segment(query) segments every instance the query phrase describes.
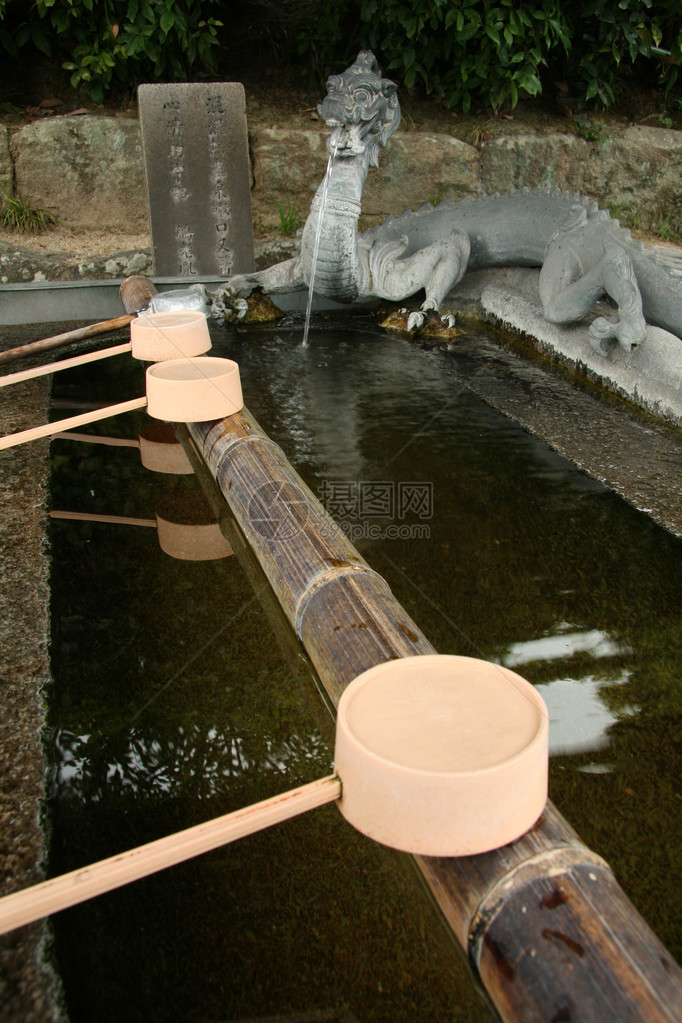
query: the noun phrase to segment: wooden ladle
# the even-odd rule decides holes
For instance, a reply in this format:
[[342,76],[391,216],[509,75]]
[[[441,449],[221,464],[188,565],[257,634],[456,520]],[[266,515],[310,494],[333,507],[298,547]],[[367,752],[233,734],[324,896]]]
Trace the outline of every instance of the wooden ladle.
[[171,422],[213,421],[235,413],[244,407],[238,365],[232,360],[207,356],[196,358],[175,359],[150,365],[146,371],[146,395],[123,402],[29,429],[0,438],[0,451],[12,447],[147,406],[149,413],[153,418]]
[[240,810],[79,869],[0,899],[0,934],[332,801],[352,825],[373,840],[405,851],[428,856],[465,856],[488,851],[514,841],[534,825],[546,804],[548,780],[548,715],[542,698],[529,683],[505,667],[468,657],[425,655],[384,662],[363,673],[348,685],[339,702],[336,732],[334,774]]
[[0,387],[10,385],[104,359],[128,352],[135,358],[145,362],[157,362],[201,355],[211,348],[211,344],[206,317],[202,311],[184,311],[156,313],[136,317],[130,322],[131,340],[109,348],[83,354],[55,362],[0,376]]

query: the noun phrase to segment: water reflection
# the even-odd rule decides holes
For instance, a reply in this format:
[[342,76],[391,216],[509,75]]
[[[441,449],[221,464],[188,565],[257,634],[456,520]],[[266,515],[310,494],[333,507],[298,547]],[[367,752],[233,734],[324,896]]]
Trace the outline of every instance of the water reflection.
[[580,678],[561,678],[535,686],[546,701],[550,722],[549,740],[551,756],[568,755],[601,750],[609,746],[609,730],[619,719],[637,713],[637,708],[632,706],[621,708],[617,714],[610,710],[602,696],[605,686],[626,685],[631,677],[628,672],[619,676],[595,678],[591,675]]
[[501,656],[501,663],[510,668],[515,668],[536,661],[544,662],[571,657],[579,653],[587,653],[590,657],[598,659],[629,654],[633,652],[624,642],[612,639],[608,634],[600,630],[592,630],[572,631],[573,627],[568,623],[563,622],[557,625],[553,635],[511,644],[507,651]]
[[[678,899],[673,910],[666,898],[651,896],[674,873],[682,890],[681,850],[672,822],[677,819],[682,756],[679,737],[682,720],[680,581],[682,574],[682,544],[536,438],[477,399],[465,383],[485,380],[485,393],[505,395],[509,358],[499,359],[487,341],[463,337],[447,351],[423,348],[370,332],[335,337],[318,331],[309,346],[307,366],[295,338],[281,335],[278,358],[264,361],[258,347],[238,335],[228,340],[227,351],[241,364],[247,404],[318,495],[336,481],[429,482],[434,504],[427,537],[407,539],[386,529],[357,542],[362,555],[387,579],[396,596],[439,651],[502,660],[548,693],[554,719],[550,795],[586,841],[628,881],[627,892],[669,945],[679,954]],[[550,375],[521,367],[513,394],[542,392],[548,417],[554,413],[566,424],[589,413],[589,397],[574,404],[568,389],[557,390]],[[637,459],[656,462],[660,452],[646,449],[646,431],[619,431],[611,424],[614,458],[621,444],[636,445]],[[284,417],[275,398],[295,370],[304,380]],[[316,394],[314,366],[323,381]],[[650,837],[653,828],[660,839],[653,848]]]
[[126,793],[138,800],[158,801],[167,798],[191,795],[193,799],[209,799],[226,794],[226,784],[248,780],[249,775],[260,780],[274,774],[286,775],[307,761],[322,775],[329,770],[331,757],[326,743],[318,733],[300,736],[295,733],[283,738],[266,735],[236,735],[217,728],[197,724],[186,727],[178,725],[174,736],[153,737],[147,729],[134,728],[124,734],[114,748],[104,741],[101,733],[76,735],[65,729],[57,729],[54,739],[52,798],[78,800],[85,804],[119,796]]
[[[407,539],[386,529],[359,547],[439,651],[500,659],[542,688],[552,720],[551,796],[585,840],[613,864],[628,892],[673,951],[680,854],[676,824],[679,809],[682,625],[679,609],[682,546],[519,428],[496,414],[442,369],[444,357],[380,335],[314,333],[303,350],[299,332],[219,336],[215,347],[239,362],[247,405],[316,492],[336,481],[425,482],[433,486],[428,538]],[[167,558],[143,531],[63,522],[53,524],[52,634],[53,828],[52,870],[63,870],[178,830],[327,773],[330,757],[235,559],[190,564]],[[419,899],[383,851],[357,838],[333,807],[153,880],[59,916],[54,925],[73,1021],[247,1019],[349,1003],[362,1023],[405,1023],[488,1018]],[[56,506],[139,515],[157,506],[160,485],[124,452],[111,462],[56,441],[52,498]],[[86,377],[60,375],[72,401],[91,393]],[[114,365],[101,404],[117,399]],[[467,353],[467,372],[475,372],[475,354]]]
[[[631,672],[626,670],[610,673],[602,667],[599,674],[569,675],[536,684],[545,701],[550,719],[549,740],[550,756],[567,756],[606,749],[609,744],[609,730],[618,720],[636,713],[638,708],[633,705],[621,705],[616,713],[609,705],[614,687],[627,685],[631,679]],[[559,622],[550,635],[511,644],[499,659],[501,663],[516,670],[532,664],[544,676],[554,662],[580,657],[589,662],[635,654],[628,644],[599,629],[578,630],[570,622]]]

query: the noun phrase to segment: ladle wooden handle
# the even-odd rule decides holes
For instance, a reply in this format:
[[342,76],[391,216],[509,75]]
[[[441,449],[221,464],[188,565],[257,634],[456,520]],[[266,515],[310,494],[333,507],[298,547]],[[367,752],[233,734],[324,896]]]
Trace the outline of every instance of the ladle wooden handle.
[[334,774],[324,778],[234,812],[57,877],[0,899],[0,933],[4,933],[198,855],[340,798],[341,782]]
[[54,422],[46,424],[0,438],[0,451],[34,440],[52,436],[64,430],[102,420],[120,414],[145,407],[148,399],[144,396],[135,399],[98,409]]
[[26,370],[0,376],[0,387],[6,386],[27,380],[103,359],[116,355],[131,351],[132,345],[130,341],[120,345],[97,351],[76,356],[49,364],[45,364]]
[[85,339],[123,328],[129,325],[134,318],[134,314],[129,314],[96,323],[10,349],[0,353],[0,365],[11,361],[68,344],[76,340]]

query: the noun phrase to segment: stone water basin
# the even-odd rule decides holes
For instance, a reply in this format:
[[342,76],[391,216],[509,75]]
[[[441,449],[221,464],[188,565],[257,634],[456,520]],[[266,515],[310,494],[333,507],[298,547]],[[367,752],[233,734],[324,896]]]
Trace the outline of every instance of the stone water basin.
[[[214,352],[240,362],[246,404],[440,651],[484,657],[506,664],[540,687],[550,710],[550,796],[587,843],[610,862],[629,896],[676,957],[680,958],[680,855],[676,827],[679,805],[682,629],[678,603],[682,540],[490,406],[525,399],[524,416],[543,395],[557,420],[565,416],[563,383],[513,361],[486,339],[464,337],[448,350],[417,347],[359,322],[316,327],[304,349],[298,323],[255,334],[214,329]],[[162,554],[151,529],[55,521],[50,526],[52,676],[47,737],[52,835],[50,871],[60,872],[184,827],[327,773],[331,762],[328,727],[306,665],[281,653],[252,589],[234,559],[182,564]],[[54,917],[55,952],[71,1020],[284,1018],[315,1009],[337,1013],[320,1018],[399,1021],[491,1018],[446,938],[408,860],[355,835],[332,806]],[[145,517],[168,491],[190,493],[193,482],[149,475],[132,451],[57,440],[52,445],[51,506]],[[52,398],[62,402],[120,400],[140,388],[141,367],[121,357],[103,373],[90,368],[56,376]],[[101,432],[134,437],[144,419],[142,412],[101,425]],[[657,517],[679,515],[673,492]],[[676,433],[669,431],[665,456],[674,462]],[[628,458],[647,457],[628,440]],[[631,425],[620,408],[624,438]]]

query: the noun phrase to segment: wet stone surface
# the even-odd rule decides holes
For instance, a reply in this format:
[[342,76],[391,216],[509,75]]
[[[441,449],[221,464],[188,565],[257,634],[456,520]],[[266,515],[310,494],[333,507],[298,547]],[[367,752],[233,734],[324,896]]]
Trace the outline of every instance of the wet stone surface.
[[[2,452],[0,459],[0,893],[5,894],[41,880],[45,847],[41,824],[46,768],[41,732],[45,711],[45,689],[49,682],[48,639],[48,563],[44,532],[44,502],[48,467],[47,442],[43,441]],[[57,983],[44,958],[47,929],[41,921],[0,937],[0,1014],[4,1020],[37,1023],[54,1019]],[[4,390],[0,404],[0,431],[3,435],[34,425],[45,420],[48,390],[46,377]]]
[[[537,288],[537,271],[511,268],[490,272],[475,272],[466,276],[447,300],[447,310],[456,313],[464,334],[450,345],[434,347],[432,352],[443,360],[443,367],[464,381],[469,389],[542,440],[595,479],[603,483],[676,535],[682,535],[682,428],[647,411],[596,382],[583,363],[570,364],[560,350],[536,341],[522,316],[515,321],[516,334],[490,326],[474,325],[474,337],[465,337],[468,317],[475,321],[483,315],[480,298],[492,281],[508,294],[534,298]],[[589,351],[586,323],[563,330],[553,328],[557,337],[580,331],[584,349]],[[598,303],[593,314],[610,314],[606,303]]]
[[[606,484],[631,504],[677,535],[682,535],[682,429],[660,422],[620,400],[599,394],[597,388],[551,373],[537,361],[528,361],[533,354],[527,350],[521,355],[508,348],[479,338],[458,343],[458,366],[451,365],[446,352],[433,355],[443,361],[447,371],[464,380],[469,389],[549,445],[592,477]],[[466,349],[476,353],[476,361],[466,368]]]

